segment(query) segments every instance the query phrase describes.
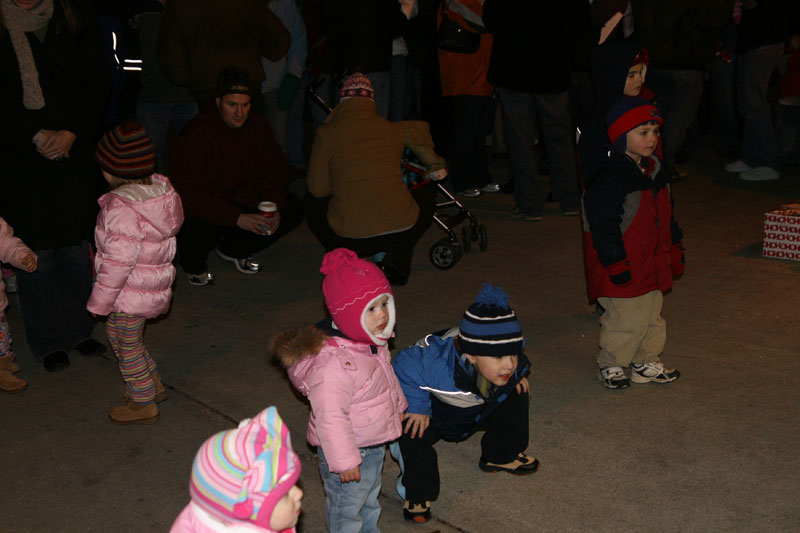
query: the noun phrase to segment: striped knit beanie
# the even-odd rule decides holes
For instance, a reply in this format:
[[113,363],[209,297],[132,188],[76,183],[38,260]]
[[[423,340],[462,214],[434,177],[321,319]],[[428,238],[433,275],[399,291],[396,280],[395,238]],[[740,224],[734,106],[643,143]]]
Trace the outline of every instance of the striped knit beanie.
[[269,530],[270,517],[276,504],[296,483],[300,475],[301,465],[291,445],[289,430],[284,424],[275,407],[269,407],[253,418],[243,420],[237,429],[220,432],[206,440],[195,457],[190,482],[190,492],[193,502],[209,513],[225,522],[239,523],[248,522]]
[[98,143],[95,154],[96,160],[101,169],[120,179],[142,179],[151,176],[155,171],[155,153],[153,144],[142,126],[136,122],[128,122],[116,126],[105,133]]
[[357,97],[364,97],[374,100],[375,99],[374,90],[370,80],[367,76],[362,73],[358,72],[344,78],[339,100],[344,100],[348,98]]
[[[345,248],[337,248],[324,256],[320,270],[325,276],[322,285],[326,306],[337,328],[350,339],[354,341],[378,345],[385,345],[392,334],[395,322],[395,311],[393,295],[389,282],[382,271],[374,264],[358,258],[357,253]],[[387,324],[381,335],[377,337],[367,330],[365,320],[365,311],[371,303],[384,295],[388,296],[387,306],[389,317]]]
[[509,306],[509,296],[502,288],[486,283],[470,306],[463,315],[457,340],[459,352],[477,356],[485,356],[502,357],[508,355],[518,355],[522,353],[524,342],[519,322],[514,312]]
[[660,125],[664,124],[663,120],[656,106],[650,101],[640,97],[622,97],[611,106],[606,118],[609,139],[620,152],[625,153],[627,144],[626,139],[626,134],[633,129],[648,122],[656,122]]

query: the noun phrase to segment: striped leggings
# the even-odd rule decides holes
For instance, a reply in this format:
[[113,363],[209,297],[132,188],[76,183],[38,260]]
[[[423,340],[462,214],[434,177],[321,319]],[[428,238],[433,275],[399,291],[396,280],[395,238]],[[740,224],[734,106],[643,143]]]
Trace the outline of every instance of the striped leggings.
[[143,335],[145,324],[145,318],[123,313],[113,312],[108,315],[106,326],[106,333],[110,344],[119,362],[120,372],[125,383],[129,399],[135,403],[144,404],[153,403],[156,395],[155,386],[152,374],[157,371],[157,365],[151,357],[143,341]]

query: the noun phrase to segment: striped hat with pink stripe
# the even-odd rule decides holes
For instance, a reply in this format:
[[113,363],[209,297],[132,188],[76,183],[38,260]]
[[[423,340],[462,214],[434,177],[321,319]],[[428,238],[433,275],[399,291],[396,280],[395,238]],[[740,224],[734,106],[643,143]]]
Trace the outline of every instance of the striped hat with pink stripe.
[[289,431],[280,417],[275,407],[269,407],[251,419],[242,420],[237,429],[224,431],[211,437],[201,446],[194,460],[190,482],[191,499],[206,511],[226,522],[249,522],[268,529],[271,515],[276,504],[297,482],[301,469],[300,461],[292,448]]
[[98,143],[95,154],[96,160],[100,167],[111,175],[121,179],[140,179],[147,178],[155,172],[155,153],[153,143],[142,126],[136,122],[127,122],[116,126],[105,133]]

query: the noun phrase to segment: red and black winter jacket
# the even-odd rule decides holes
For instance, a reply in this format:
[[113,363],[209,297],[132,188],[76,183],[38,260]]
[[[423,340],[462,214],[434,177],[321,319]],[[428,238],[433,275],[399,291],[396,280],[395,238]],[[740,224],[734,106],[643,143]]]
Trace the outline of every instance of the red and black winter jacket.
[[[643,158],[644,172],[630,157],[611,149],[608,164],[604,170],[583,193],[584,258],[589,300],[593,301],[599,297],[629,298],[639,296],[657,289],[664,291],[672,287],[671,246],[682,241],[682,232],[672,216],[672,200],[668,181],[671,173],[662,167],[657,157]],[[621,270],[630,270],[630,281],[619,285],[612,282],[611,275]]]

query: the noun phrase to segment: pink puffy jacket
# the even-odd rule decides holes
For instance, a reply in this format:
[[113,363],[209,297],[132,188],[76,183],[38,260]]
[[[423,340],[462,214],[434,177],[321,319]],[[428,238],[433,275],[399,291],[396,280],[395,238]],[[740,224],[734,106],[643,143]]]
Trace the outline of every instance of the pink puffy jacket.
[[[22,268],[21,258],[28,253],[34,254],[18,237],[13,236],[13,230],[4,219],[0,218],[0,261],[10,264],[18,268]],[[0,311],[4,310],[8,303],[5,291],[5,285],[0,274]]]
[[165,176],[154,174],[152,185],[130,184],[121,186],[102,196],[98,201],[101,207],[95,231],[97,250],[95,261],[96,282],[87,305],[89,311],[98,315],[107,315],[111,312],[120,312],[147,318],[154,318],[166,312],[169,308],[175,274],[175,268],[172,263],[176,250],[176,235],[183,221],[183,212],[180,198]]
[[329,337],[313,326],[280,334],[273,343],[273,350],[288,368],[289,377],[294,386],[310,400],[311,410],[307,432],[307,440],[312,445],[322,447],[331,472],[341,473],[361,464],[359,448],[386,443],[399,438],[402,430],[401,418],[408,404],[391,366],[389,351],[385,346],[376,347],[377,353],[373,354],[368,344],[355,342],[342,337]]

